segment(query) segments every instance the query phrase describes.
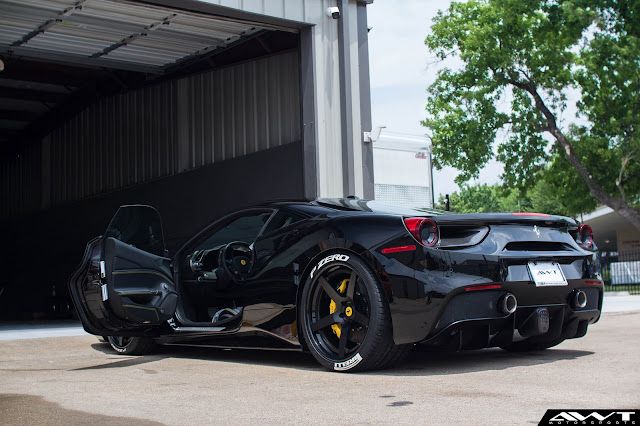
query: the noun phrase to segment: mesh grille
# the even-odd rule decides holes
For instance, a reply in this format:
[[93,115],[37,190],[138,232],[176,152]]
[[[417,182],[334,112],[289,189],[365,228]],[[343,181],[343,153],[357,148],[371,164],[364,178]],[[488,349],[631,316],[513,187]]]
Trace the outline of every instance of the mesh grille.
[[433,203],[431,197],[431,190],[429,187],[419,186],[398,185],[388,184],[375,184],[375,200],[380,202],[413,207],[433,208]]

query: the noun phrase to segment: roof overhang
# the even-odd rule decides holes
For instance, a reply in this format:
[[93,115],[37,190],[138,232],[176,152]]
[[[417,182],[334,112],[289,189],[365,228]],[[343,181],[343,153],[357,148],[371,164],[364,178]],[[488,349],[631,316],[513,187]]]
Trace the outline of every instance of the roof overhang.
[[0,53],[5,55],[59,62],[67,62],[103,68],[110,68],[146,72],[161,73],[189,59],[230,45],[257,32],[276,29],[290,31],[294,29],[218,16],[214,16],[165,6],[122,0],[3,0],[3,12],[0,16]]
[[603,251],[618,251],[617,240],[617,230],[620,228],[628,227],[629,223],[621,216],[610,207],[602,206],[597,209],[593,212],[582,217],[582,222],[588,225],[592,228],[595,242],[598,248]]
[[169,1],[161,0],[138,1],[126,0],[0,0],[0,56],[6,67],[0,73],[0,146],[4,157],[30,141],[40,139],[61,121],[83,109],[87,104],[100,97],[146,85],[165,78],[172,78],[292,48],[297,45],[295,37],[302,23],[291,22],[192,0]]

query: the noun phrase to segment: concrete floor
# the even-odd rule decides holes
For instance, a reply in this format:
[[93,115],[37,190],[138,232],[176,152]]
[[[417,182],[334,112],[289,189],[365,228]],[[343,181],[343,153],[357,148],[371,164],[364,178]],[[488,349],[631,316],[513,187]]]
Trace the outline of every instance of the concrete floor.
[[7,340],[0,342],[0,424],[189,424],[256,423],[279,424],[431,424],[440,425],[501,424],[508,425],[537,424],[548,408],[640,408],[640,312],[605,314],[600,322],[590,328],[586,337],[565,342],[555,349],[534,353],[514,354],[495,349],[447,354],[412,353],[407,361],[390,370],[364,374],[342,374],[324,371],[310,355],[300,353],[163,347],[154,355],[142,357],[118,356],[94,337],[86,335],[39,339]]
[[[80,323],[74,320],[59,320],[57,321],[40,321],[28,322],[10,321],[0,322],[0,341],[5,340],[12,340],[51,337],[76,336],[86,335]],[[605,298],[603,306],[603,312],[607,313],[612,312],[623,312],[640,311],[640,295],[631,295],[605,293]]]

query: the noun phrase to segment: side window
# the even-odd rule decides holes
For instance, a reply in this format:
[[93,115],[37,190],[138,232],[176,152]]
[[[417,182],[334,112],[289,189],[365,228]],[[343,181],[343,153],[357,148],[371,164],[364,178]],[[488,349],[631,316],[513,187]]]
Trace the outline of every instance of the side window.
[[305,217],[294,213],[281,210],[279,210],[274,216],[269,223],[263,234],[267,234],[278,229],[288,226],[296,222],[303,220]]
[[236,241],[241,241],[250,244],[255,240],[258,234],[272,213],[269,211],[263,211],[235,218],[222,228],[218,230],[198,246],[197,250],[205,250],[215,248],[228,243]]
[[165,247],[160,216],[157,210],[153,207],[142,205],[131,205],[120,207],[111,221],[104,235],[104,238],[111,237],[133,246],[139,249],[158,256],[163,256]]

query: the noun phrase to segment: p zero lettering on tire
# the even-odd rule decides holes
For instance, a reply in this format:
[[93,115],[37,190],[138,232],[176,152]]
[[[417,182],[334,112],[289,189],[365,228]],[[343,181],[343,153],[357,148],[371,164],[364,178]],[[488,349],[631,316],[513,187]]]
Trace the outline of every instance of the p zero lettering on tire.
[[312,354],[322,365],[331,370],[343,372],[363,371],[386,368],[406,355],[413,345],[394,345],[391,318],[387,301],[380,284],[368,266],[352,253],[332,253],[320,259],[310,273],[303,290],[299,312],[305,340]]
[[150,353],[156,344],[152,338],[144,337],[132,337],[112,336],[108,336],[108,342],[114,350],[120,354],[127,355],[144,355]]

